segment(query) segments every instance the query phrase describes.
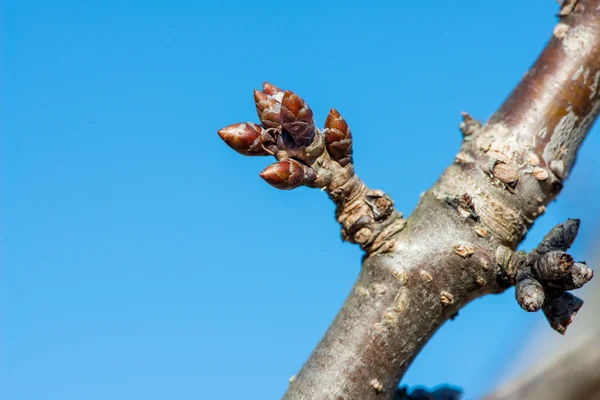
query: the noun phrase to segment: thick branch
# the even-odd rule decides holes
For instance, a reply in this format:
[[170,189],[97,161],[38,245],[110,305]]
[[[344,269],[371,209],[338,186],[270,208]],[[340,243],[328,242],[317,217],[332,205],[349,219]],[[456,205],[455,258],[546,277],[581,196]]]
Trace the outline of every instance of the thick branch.
[[[391,398],[400,379],[418,352],[436,330],[461,307],[476,297],[505,290],[505,281],[497,279],[495,250],[499,244],[514,250],[533,222],[561,190],[563,181],[572,167],[579,147],[598,113],[600,69],[600,1],[581,1],[569,15],[562,18],[545,50],[503,106],[482,129],[469,132],[454,163],[425,195],[397,238],[393,252],[365,259],[358,282],[329,330],[289,388],[286,398],[333,398],[354,399]],[[378,387],[370,385],[375,379]]]
[[[600,106],[600,0],[581,0],[564,14],[544,52],[498,112],[482,127],[466,113],[461,129],[465,138],[455,161],[423,197],[412,216],[405,221],[382,192],[369,189],[355,175],[352,160],[350,131],[337,112],[332,109],[323,134],[315,127],[311,109],[292,92],[283,92],[269,84],[255,96],[262,126],[248,123],[231,126],[219,132],[224,140],[236,150],[248,155],[275,155],[278,161],[260,175],[276,188],[289,189],[302,185],[321,188],[335,201],[344,239],[360,244],[366,253],[361,273],[345,304],[326,334],[290,386],[285,399],[392,399],[400,379],[418,352],[438,328],[470,300],[489,293],[500,293],[512,285],[522,285],[519,303],[529,309],[528,295],[536,295],[535,282],[554,299],[558,295],[553,284],[554,274],[568,273],[572,267],[564,267],[562,256],[541,251],[525,256],[513,252],[535,219],[557,195],[574,162],[577,151],[598,113]],[[559,316],[556,327],[568,322],[561,307],[574,310],[579,306],[562,297],[546,315]]]

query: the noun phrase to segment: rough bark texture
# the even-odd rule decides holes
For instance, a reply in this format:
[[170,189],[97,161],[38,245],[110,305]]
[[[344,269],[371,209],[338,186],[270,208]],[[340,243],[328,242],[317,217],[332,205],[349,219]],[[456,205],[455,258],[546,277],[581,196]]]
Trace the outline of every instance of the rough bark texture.
[[[573,165],[578,149],[600,110],[600,0],[580,0],[562,15],[551,40],[536,62],[504,104],[483,127],[466,113],[461,128],[465,139],[454,162],[423,197],[413,214],[406,221],[393,207],[392,201],[381,191],[369,189],[354,173],[350,130],[336,110],[332,110],[322,133],[315,127],[311,109],[292,92],[284,92],[268,83],[255,97],[263,128],[239,124],[220,131],[221,137],[236,150],[247,155],[272,154],[279,160],[260,175],[268,182],[279,189],[290,189],[302,185],[321,188],[335,201],[344,239],[361,245],[366,253],[360,275],[344,305],[320,343],[290,385],[285,399],[392,399],[402,376],[422,347],[439,327],[472,299],[491,293],[499,293],[516,284],[519,304],[531,312],[543,307],[549,319],[564,330],[581,305],[581,301],[565,292],[576,287],[563,282],[557,286],[556,279],[572,280],[583,274],[583,284],[592,277],[577,271],[565,247],[540,246],[529,255],[514,252],[533,222],[559,193]],[[562,233],[551,232],[545,240],[547,244]],[[563,251],[559,254],[544,255],[549,251]]]

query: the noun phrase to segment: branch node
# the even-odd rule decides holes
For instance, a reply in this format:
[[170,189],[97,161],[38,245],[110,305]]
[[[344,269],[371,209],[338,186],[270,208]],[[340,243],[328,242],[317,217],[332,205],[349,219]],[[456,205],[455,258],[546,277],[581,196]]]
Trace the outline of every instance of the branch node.
[[459,128],[465,140],[470,140],[472,136],[476,134],[481,129],[482,125],[480,121],[476,120],[467,112],[461,112],[462,119],[463,119],[459,126]]
[[395,237],[404,227],[406,223],[401,214],[395,210],[391,198],[381,191],[368,189],[354,172],[352,157],[352,134],[347,123],[337,110],[331,108],[322,133],[316,128],[312,110],[304,100],[292,91],[285,91],[265,81],[262,92],[255,89],[254,98],[257,112],[262,126],[251,122],[232,125],[220,130],[219,135],[231,147],[243,155],[275,155],[278,161],[265,169],[260,175],[266,182],[278,189],[287,190],[303,186],[316,187],[327,192],[337,206],[336,216],[342,227],[342,239],[359,244],[369,255],[391,251],[395,245]]
[[593,271],[583,262],[574,262],[573,257],[565,252],[573,243],[577,235],[581,221],[577,219],[569,219],[551,229],[538,246],[528,254],[521,252],[515,252],[504,246],[498,246],[495,253],[496,257],[496,262],[499,268],[499,280],[515,285],[515,297],[520,306],[527,311],[534,312],[542,308],[552,328],[563,334],[577,312],[583,304],[581,300],[566,291],[580,288],[593,278]]

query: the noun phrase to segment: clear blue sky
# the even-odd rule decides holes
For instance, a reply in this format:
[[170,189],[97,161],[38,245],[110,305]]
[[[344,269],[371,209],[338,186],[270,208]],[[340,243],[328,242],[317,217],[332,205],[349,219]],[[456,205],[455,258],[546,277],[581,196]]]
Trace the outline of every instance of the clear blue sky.
[[[320,125],[333,105],[348,119],[354,133],[356,170],[369,185],[391,193],[399,209],[408,214],[424,192],[451,161],[460,143],[459,112],[464,110],[486,120],[527,70],[551,33],[558,7],[554,1],[405,2],[143,1],[4,1],[2,5],[1,162],[0,398],[15,400],[186,399],[278,399],[285,390],[290,376],[296,373],[335,316],[359,271],[361,253],[356,247],[342,243],[329,199],[317,190],[276,191],[257,176],[271,159],[245,158],[229,150],[215,133],[220,127],[255,118],[252,90],[266,80],[296,91],[310,103]],[[511,292],[474,302],[437,334],[412,366],[404,382],[431,386],[447,382],[464,388],[471,399],[492,387],[535,323],[544,323],[542,314],[528,315],[518,307]],[[599,173],[593,157],[600,149],[599,132],[592,132],[563,194],[532,230],[523,248],[531,248],[552,225],[569,217],[583,217],[582,235],[574,253],[584,259],[598,229]]]

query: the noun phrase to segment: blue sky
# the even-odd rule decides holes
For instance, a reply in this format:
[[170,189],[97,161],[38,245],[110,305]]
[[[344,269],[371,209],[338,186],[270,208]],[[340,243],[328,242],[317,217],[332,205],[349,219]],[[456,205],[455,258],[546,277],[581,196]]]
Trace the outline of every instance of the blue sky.
[[[70,399],[256,399],[279,398],[339,309],[359,271],[361,250],[341,241],[331,202],[317,190],[276,191],[257,176],[271,159],[242,157],[227,148],[215,133],[220,127],[255,118],[252,90],[265,80],[298,93],[310,103],[321,126],[330,108],[335,106],[349,122],[355,138],[356,171],[372,187],[386,190],[407,215],[452,159],[460,144],[459,112],[465,110],[485,121],[523,75],[550,36],[558,8],[555,2],[394,2],[312,1],[296,2],[88,1],[5,1],[2,5],[0,180],[1,184],[0,397],[13,400]],[[536,323],[545,323],[541,314],[528,315],[518,307],[511,292],[475,301],[438,332],[407,373],[404,383],[431,386],[446,382],[464,388],[469,399],[480,395],[494,386]],[[580,259],[591,258],[599,217],[596,205],[600,199],[594,155],[600,150],[597,128],[593,130],[561,197],[535,225],[522,248],[531,248],[551,226],[569,217],[583,217],[582,233],[573,251]]]

